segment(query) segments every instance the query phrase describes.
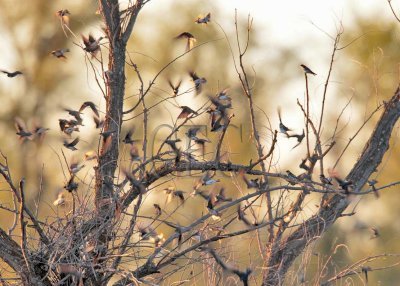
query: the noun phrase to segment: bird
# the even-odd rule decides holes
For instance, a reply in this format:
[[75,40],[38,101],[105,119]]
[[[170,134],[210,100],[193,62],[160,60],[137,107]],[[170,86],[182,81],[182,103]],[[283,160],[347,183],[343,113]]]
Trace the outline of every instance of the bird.
[[332,178],[328,178],[324,176],[326,175],[323,174],[319,174],[321,175],[319,177],[321,182],[325,185],[332,185]]
[[95,116],[100,117],[99,114],[99,113],[96,106],[93,102],[89,101],[85,101],[87,102],[84,102],[81,106],[79,110],[79,113],[83,112],[82,111],[88,107],[91,109]]
[[288,131],[291,131],[291,129],[290,129],[283,124],[282,122],[281,115],[281,110],[279,106],[278,111],[279,123],[280,121],[279,126],[280,132],[284,134],[289,137]]
[[313,72],[310,68],[303,64],[299,65],[302,67],[305,73],[306,74],[310,74],[315,75],[317,74]]
[[193,48],[195,41],[196,43],[196,38],[190,33],[188,32],[184,32],[175,37],[175,39],[186,39],[186,52],[188,52]]
[[256,225],[255,223],[251,223],[246,217],[245,214],[240,205],[238,205],[237,212],[238,215],[237,216],[238,220],[243,222],[244,223],[248,226],[252,226]]
[[339,185],[345,192],[345,194],[349,194],[349,189],[353,184],[353,182],[351,181],[344,180],[339,178],[339,177],[336,176],[332,177],[336,180]]
[[79,138],[79,137],[76,138],[72,141],[68,143],[65,139],[63,145],[68,149],[73,150],[71,151],[79,150],[74,146],[76,146],[80,139]]
[[85,47],[84,48],[85,51],[91,53],[93,57],[94,56],[95,56],[100,49],[100,41],[104,38],[102,37],[97,38],[99,39],[95,39],[90,33],[88,37],[81,35]]
[[23,74],[22,72],[17,70],[18,71],[10,72],[9,72],[5,70],[0,70],[0,72],[1,72],[7,75],[7,77],[12,78]]
[[190,107],[186,106],[180,106],[180,107],[182,110],[180,114],[178,115],[178,119],[180,119],[187,118],[190,114],[194,114],[197,115],[197,112],[191,109]]
[[232,198],[227,198],[225,194],[225,189],[223,188],[221,188],[219,192],[216,196],[217,201],[216,202],[216,203],[223,202],[227,202],[232,201]]
[[378,191],[376,187],[375,186],[377,182],[378,184],[378,181],[376,180],[368,180],[368,182],[367,180],[368,184],[371,188],[374,193],[375,197],[378,198],[380,197],[378,196],[380,196]]
[[200,127],[193,127],[189,129],[188,130],[186,133],[187,137],[192,140],[193,140],[197,139],[196,134],[197,136],[197,133],[200,129]]
[[132,137],[133,134],[135,129],[133,128],[129,130],[122,141],[123,143],[128,144],[132,144],[140,140],[133,140]]
[[297,184],[299,182],[299,178],[295,175],[289,170],[286,170],[287,175],[287,179],[290,184],[293,185]]
[[305,137],[304,128],[302,134],[296,134],[288,135],[288,138],[296,138],[298,143],[292,148],[292,150],[300,145],[303,140]]
[[53,203],[54,206],[60,206],[64,204],[65,204],[65,197],[63,193],[59,193],[57,198]]
[[177,138],[179,139],[169,139],[165,140],[165,144],[169,145],[174,152],[180,151],[179,150],[179,149],[176,145],[177,142],[181,142],[181,139]]
[[79,125],[83,126],[83,121],[80,115],[83,114],[79,111],[73,110],[74,109],[64,108],[65,111],[67,111],[69,115],[73,116],[76,120],[77,124],[75,125]]
[[67,59],[67,56],[66,58],[65,53],[69,52],[71,51],[67,48],[65,49],[58,49],[51,52],[52,55],[58,58],[62,58]]
[[162,214],[162,210],[159,204],[153,204],[154,208],[155,208],[156,216],[157,217],[158,217]]
[[255,188],[260,188],[259,178],[253,179],[248,180],[246,176],[245,175],[245,169],[244,171],[243,169],[239,171],[239,175],[241,176],[245,183],[248,189]]
[[168,83],[171,88],[175,97],[176,96],[178,95],[180,86],[181,86],[182,80],[180,80],[175,86],[170,79],[168,79]]
[[132,161],[140,161],[141,159],[141,157],[139,155],[139,151],[137,146],[133,144],[131,144],[130,153],[129,152]]
[[196,94],[197,95],[201,93],[203,88],[203,85],[208,82],[207,81],[206,78],[197,76],[196,72],[190,71],[189,74],[192,79],[193,82],[195,86]]
[[197,17],[197,20],[196,18],[195,23],[200,24],[208,24],[209,21],[210,23],[211,17],[211,13],[209,13],[205,16],[201,16],[201,15]]
[[33,133],[28,130],[27,129],[25,123],[21,118],[17,117],[14,120],[16,130],[17,130],[16,134],[20,136],[19,138],[24,141],[29,140],[33,139],[32,138]]
[[81,169],[85,167],[85,165],[83,164],[79,164],[77,161],[73,160],[72,160],[69,166],[69,169],[72,174],[74,174],[78,173]]
[[68,182],[64,187],[68,192],[76,191],[78,187],[78,182],[77,184],[74,180],[76,175],[72,174]]
[[367,266],[363,266],[362,265],[361,270],[365,275],[365,279],[367,284],[368,284],[368,271],[371,271],[372,270],[371,267]]

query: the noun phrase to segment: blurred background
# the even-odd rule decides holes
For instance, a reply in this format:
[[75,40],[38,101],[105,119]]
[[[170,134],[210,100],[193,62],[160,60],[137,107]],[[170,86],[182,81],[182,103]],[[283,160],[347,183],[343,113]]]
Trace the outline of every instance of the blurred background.
[[[228,87],[233,100],[234,116],[223,149],[226,160],[245,164],[257,154],[251,147],[249,116],[244,107],[247,102],[239,83],[231,53],[238,59],[235,31],[235,8],[237,10],[240,39],[245,42],[248,14],[253,19],[249,50],[245,57],[246,68],[252,80],[260,132],[267,147],[271,143],[272,131],[278,128],[277,108],[281,107],[284,124],[301,134],[305,122],[296,101],[304,102],[305,85],[300,63],[309,66],[317,75],[309,78],[312,118],[318,121],[324,85],[327,77],[335,37],[342,26],[343,30],[329,83],[323,129],[323,143],[328,144],[337,124],[336,145],[326,159],[326,168],[332,167],[348,142],[377,106],[392,96],[399,83],[399,26],[386,1],[300,1],[179,1],[152,0],[141,12],[128,46],[129,57],[137,64],[146,85],[164,65],[185,51],[185,41],[173,41],[174,37],[186,31],[196,36],[198,45],[203,44],[165,70],[156,81],[147,101],[150,106],[171,95],[168,78],[174,82],[183,81],[181,90],[193,87],[188,73],[191,69],[208,80],[204,92],[198,96],[191,92],[152,108],[150,112],[149,154],[157,150],[180,112],[178,105],[200,108],[207,100],[207,96]],[[85,126],[81,128],[79,150],[74,152],[64,149],[65,159],[61,151],[63,139],[71,139],[60,133],[57,119],[69,117],[63,108],[78,109],[83,101],[93,101],[104,115],[105,101],[93,74],[93,70],[82,48],[81,35],[103,36],[101,17],[95,13],[98,7],[96,1],[73,0],[69,1],[23,1],[0,0],[0,69],[9,71],[20,70],[25,74],[11,79],[0,73],[0,150],[7,157],[14,179],[27,178],[29,205],[38,211],[39,217],[58,217],[68,211],[68,206],[54,207],[53,202],[66,184],[67,163],[72,160],[83,162],[85,152],[97,150],[99,130],[95,130],[90,113],[86,111],[84,115]],[[373,194],[354,198],[348,212],[354,211],[356,215],[341,218],[329,231],[294,267],[287,285],[298,285],[300,275],[309,283],[315,280],[315,272],[323,278],[330,277],[347,265],[369,256],[384,253],[400,253],[400,222],[396,219],[400,214],[398,188],[394,187],[381,192],[378,200]],[[300,173],[298,166],[305,155],[305,143],[292,151],[295,141],[279,134],[276,152],[271,163],[271,171]],[[243,235],[233,248],[228,243],[224,248],[230,259],[242,267],[250,266],[260,272],[261,262],[255,237]],[[355,138],[335,169],[344,177],[357,159],[379,116],[378,111]],[[375,176],[379,186],[398,180],[399,157],[398,128],[395,128],[390,149]],[[145,199],[143,214],[151,213],[153,203],[159,203],[169,209],[177,208],[174,202],[166,204],[166,196],[159,194],[162,188],[173,186],[189,193],[198,175],[187,178],[173,178],[151,191]],[[42,126],[50,129],[42,140],[21,142],[15,134],[14,121],[16,117],[22,118],[30,129]],[[203,201],[189,200],[175,212],[175,219],[184,225],[206,210]],[[369,273],[370,285],[393,285],[400,280],[399,268],[395,268]],[[134,105],[138,97],[139,82],[133,69],[127,65],[125,110]],[[235,197],[248,191],[237,177],[226,174],[222,181],[229,195]],[[126,115],[123,130],[135,127],[135,139],[142,139],[142,118],[139,112]],[[87,162],[79,177],[87,187],[79,191],[90,195],[94,172],[92,162]],[[190,124],[202,126],[202,134],[215,143],[219,136],[209,133],[208,117],[203,116]],[[62,9],[70,10],[69,28],[76,36],[63,28],[55,12]],[[6,206],[12,206],[11,196],[6,183],[0,180],[0,200]],[[316,196],[305,205],[304,218],[316,210],[320,198]],[[63,48],[71,49],[66,60],[54,58],[50,51]],[[211,11],[211,24],[196,25],[194,19]],[[207,285],[206,270],[197,269],[196,285]],[[377,261],[372,267],[383,267],[398,262],[388,258]],[[123,147],[120,166],[127,166],[129,150]],[[1,225],[7,229],[11,218],[5,211],[0,220]],[[212,158],[215,146],[211,144],[206,147],[206,158]],[[352,277],[352,285],[364,285],[363,277]],[[400,12],[400,1],[393,1],[394,9]],[[107,59],[107,45],[102,46],[103,59]],[[260,204],[260,219],[266,213]],[[177,280],[172,275],[166,283]],[[94,60],[95,67],[100,70],[100,64]],[[373,229],[379,230],[376,238]]]

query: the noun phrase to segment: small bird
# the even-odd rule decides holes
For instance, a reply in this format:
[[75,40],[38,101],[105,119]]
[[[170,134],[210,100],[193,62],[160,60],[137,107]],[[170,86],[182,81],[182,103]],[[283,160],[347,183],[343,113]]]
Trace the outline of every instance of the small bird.
[[93,102],[89,101],[85,101],[87,102],[84,102],[81,106],[79,110],[79,114],[80,113],[86,108],[89,107],[91,109],[95,116],[100,117],[99,114],[99,113],[96,106]]
[[193,47],[195,42],[196,42],[196,38],[190,33],[188,32],[184,32],[182,33],[176,37],[174,38],[177,39],[186,39],[187,42],[186,47],[186,52],[190,51]]
[[195,86],[196,94],[196,95],[200,94],[203,88],[203,85],[208,82],[207,81],[206,78],[202,77],[200,78],[195,72],[191,71],[190,70],[189,74],[192,79],[193,82]]
[[339,185],[345,192],[345,194],[349,194],[349,188],[354,185],[352,181],[343,180],[336,176],[332,177],[336,180]]
[[76,161],[78,160],[73,159],[73,161],[72,159],[69,165],[69,169],[72,174],[74,174],[78,173],[81,169],[85,167],[85,165],[83,164],[78,164],[80,163]]
[[301,66],[306,74],[310,74],[315,75],[317,74],[315,73],[309,68],[303,64],[299,65]]
[[200,129],[200,127],[193,127],[189,129],[186,133],[187,137],[192,140],[198,139],[197,138],[196,136],[197,134]]
[[172,194],[174,194],[172,195],[180,199],[181,203],[183,204],[185,201],[184,192],[180,190],[176,190],[175,192],[174,190]]
[[194,114],[197,115],[197,112],[191,109],[190,107],[186,106],[180,106],[180,107],[182,110],[180,114],[178,115],[178,119],[180,119],[187,118],[190,114]]
[[243,222],[244,223],[248,226],[252,226],[256,225],[255,223],[251,223],[246,217],[244,212],[240,206],[241,205],[238,205],[237,212],[238,215],[237,216],[238,220]]
[[140,161],[141,159],[141,157],[139,155],[139,151],[137,146],[133,144],[131,144],[130,153],[129,152],[132,161]]
[[223,188],[221,188],[219,192],[216,196],[217,201],[215,202],[218,203],[223,202],[227,202],[232,201],[232,198],[227,198],[225,194],[225,189]]
[[93,116],[93,120],[95,124],[95,128],[98,129],[99,129],[103,128],[104,124],[104,119],[99,118],[101,117]]
[[157,217],[161,216],[162,212],[162,210],[159,204],[153,204],[154,208],[155,208],[156,216]]
[[283,124],[282,122],[281,115],[281,110],[279,106],[278,111],[279,123],[280,121],[279,126],[280,132],[284,134],[289,137],[288,131],[291,131],[291,129],[290,129]]
[[211,13],[209,13],[205,16],[201,16],[201,15],[197,17],[197,20],[196,18],[195,23],[200,24],[208,24],[210,22],[211,18]]
[[140,140],[133,140],[132,137],[133,134],[135,129],[133,128],[129,130],[122,141],[123,143],[128,144],[132,144]]
[[378,229],[374,227],[372,227],[370,228],[371,234],[370,239],[374,239],[379,237],[380,235],[380,233]]
[[326,178],[324,174],[320,174],[320,176],[319,177],[321,182],[326,185],[332,185],[332,178],[327,178],[327,176]]
[[241,176],[245,183],[248,189],[255,188],[260,188],[259,178],[254,179],[250,179],[250,181],[245,175],[245,169],[244,171],[243,169],[239,171],[239,175]]
[[67,56],[66,58],[65,53],[69,52],[71,51],[67,48],[65,49],[58,49],[51,52],[52,55],[58,58],[62,58],[67,59]]
[[7,75],[7,77],[12,78],[18,76],[18,75],[22,75],[23,73],[20,71],[9,72],[5,70],[0,70],[0,72],[1,72]]
[[368,272],[372,270],[371,267],[367,266],[363,266],[362,265],[361,270],[365,275],[365,279],[367,284],[368,284]]
[[54,206],[60,206],[65,204],[65,197],[63,193],[59,193],[57,198],[53,203]]
[[33,133],[27,130],[25,123],[21,118],[17,117],[14,120],[16,130],[17,130],[16,134],[20,136],[21,137],[19,137],[22,141],[31,140],[32,138]]
[[83,114],[79,111],[73,110],[74,109],[64,108],[65,111],[67,111],[69,115],[73,116],[76,120],[77,124],[75,125],[79,125],[83,126],[83,121],[80,115]]
[[102,37],[97,38],[99,39],[95,39],[90,33],[88,37],[82,35],[82,39],[85,47],[84,50],[92,54],[92,56],[95,56],[100,49],[100,41],[104,38]]
[[375,186],[378,181],[376,180],[368,180],[368,182],[367,180],[368,184],[371,188],[374,193],[375,197],[378,198],[380,197],[379,193]]
[[[214,184],[221,181],[218,179],[213,179],[213,177],[215,174],[215,172],[212,176],[211,172],[206,172],[201,179],[198,186],[206,186]],[[197,189],[199,188],[194,188]]]
[[292,148],[292,150],[300,145],[303,140],[305,137],[304,128],[302,134],[296,134],[288,135],[288,138],[296,138],[298,143]]
[[78,136],[77,138],[76,138],[71,142],[69,143],[65,140],[63,144],[66,148],[72,150],[72,151],[79,150],[74,146],[76,146],[80,139],[79,138]]
[[75,175],[72,175],[69,180],[67,184],[63,187],[69,192],[76,191],[78,187],[78,182],[77,184],[74,180],[75,178]]
[[182,80],[180,80],[175,86],[170,79],[168,79],[168,83],[171,88],[175,97],[176,96],[178,95],[180,86],[181,86]]
[[287,179],[290,184],[293,185],[297,184],[299,182],[299,178],[295,175],[289,170],[286,170],[287,175]]

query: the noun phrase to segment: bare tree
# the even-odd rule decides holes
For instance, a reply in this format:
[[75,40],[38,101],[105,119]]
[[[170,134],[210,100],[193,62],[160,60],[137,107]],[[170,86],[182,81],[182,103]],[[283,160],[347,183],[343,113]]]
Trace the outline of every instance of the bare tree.
[[[246,64],[245,57],[250,47],[252,19],[248,17],[244,41],[235,15],[236,38],[232,41],[225,33],[225,40],[229,45],[242,95],[247,101],[246,110],[250,124],[251,143],[249,147],[257,153],[247,164],[232,162],[224,145],[228,131],[235,116],[235,100],[225,88],[215,95],[203,96],[206,100],[200,108],[178,105],[178,98],[191,93],[202,94],[208,79],[193,71],[189,72],[192,87],[185,90],[180,82],[169,82],[168,96],[154,102],[149,99],[156,83],[169,67],[210,42],[196,44],[196,38],[192,33],[183,31],[175,39],[185,43],[186,51],[161,68],[147,84],[143,79],[142,70],[127,53],[127,45],[140,12],[150,0],[129,1],[124,7],[118,0],[99,0],[98,5],[105,27],[103,36],[97,38],[91,35],[78,38],[68,25],[69,10],[65,9],[57,12],[65,35],[71,35],[84,54],[106,103],[104,122],[94,102],[86,101],[76,110],[66,108],[69,118],[59,120],[61,132],[66,136],[63,146],[73,152],[78,152],[80,137],[76,135],[83,124],[82,113],[92,113],[100,133],[98,140],[98,151],[85,154],[87,161],[96,161],[93,181],[87,176],[79,176],[84,163],[69,160],[63,151],[61,155],[69,169],[64,192],[53,204],[60,209],[68,198],[72,202],[65,216],[40,218],[27,204],[25,198],[25,178],[15,182],[5,154],[0,167],[0,173],[11,191],[14,204],[11,208],[1,206],[2,210],[13,215],[14,219],[8,232],[0,227],[0,257],[15,273],[16,284],[31,285],[128,285],[145,283],[156,286],[175,273],[182,273],[182,284],[196,278],[195,265],[201,265],[209,275],[209,284],[220,284],[220,278],[213,276],[212,269],[222,270],[235,281],[243,284],[282,285],[288,278],[288,272],[293,263],[341,217],[349,215],[344,213],[350,202],[350,197],[371,194],[395,185],[378,186],[376,181],[370,179],[388,149],[393,128],[400,115],[400,89],[396,90],[392,98],[375,109],[358,129],[336,161],[341,160],[348,146],[375,113],[382,113],[358,160],[346,176],[324,166],[324,159],[334,147],[340,115],[332,132],[323,130],[327,93],[336,53],[346,47],[341,45],[342,27],[333,39],[333,49],[319,112],[312,110],[308,84],[315,73],[304,64],[305,95],[303,102],[296,100],[304,120],[304,131],[296,132],[286,125],[284,115],[278,110],[279,126],[269,126],[269,137],[262,135],[264,115],[257,111],[253,82],[255,75]],[[278,140],[289,140],[295,142],[294,148],[305,145],[305,155],[298,162],[303,173],[297,175],[288,170],[284,173],[274,168],[273,161]],[[217,243],[237,239],[248,233],[252,233],[257,241],[259,259],[242,267]],[[156,107],[171,102],[176,108],[173,127],[151,154],[150,135],[151,122],[157,120]],[[326,285],[354,274],[366,274],[374,270],[366,263],[386,256],[382,255],[367,258],[318,283]],[[127,106],[125,85],[126,69],[135,73],[139,87],[138,98],[132,106]],[[15,123],[21,141],[44,140],[45,128],[28,129],[19,118]],[[195,200],[206,207],[200,212],[193,211],[193,216],[184,220],[175,219],[184,206]],[[152,215],[144,212],[146,197],[151,192],[166,199],[166,204],[151,203]],[[317,195],[320,202],[316,211],[310,215],[304,212],[306,201],[312,195]],[[208,25],[213,16],[209,14],[196,18],[194,25]],[[136,134],[131,120],[140,117],[142,136]],[[208,126],[218,139],[213,142],[205,134],[203,126]],[[65,58],[66,48],[51,52],[56,58]],[[228,183],[237,187],[236,195],[226,190]],[[193,123],[211,121],[201,127]],[[13,279],[0,278],[4,285]],[[189,191],[185,187],[190,180],[192,186]],[[19,75],[8,71],[3,71],[8,75]],[[303,276],[299,283],[306,283]]]

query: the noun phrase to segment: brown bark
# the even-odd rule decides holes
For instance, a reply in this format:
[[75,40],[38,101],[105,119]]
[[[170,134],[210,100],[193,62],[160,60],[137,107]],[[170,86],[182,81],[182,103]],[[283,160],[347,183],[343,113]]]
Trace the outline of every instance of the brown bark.
[[[332,197],[329,202],[329,207],[321,207],[319,212],[306,221],[291,235],[281,242],[279,249],[269,257],[263,279],[263,286],[281,285],[289,268],[297,257],[301,254],[308,245],[326,232],[329,228],[341,215],[350,203],[347,198],[337,194]],[[385,109],[375,128],[369,140],[366,144],[360,158],[355,164],[346,179],[354,182],[354,191],[359,192],[373,172],[374,172],[381,162],[384,155],[389,147],[389,142],[393,128],[400,116],[400,89],[398,88],[390,101],[385,104]]]

